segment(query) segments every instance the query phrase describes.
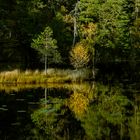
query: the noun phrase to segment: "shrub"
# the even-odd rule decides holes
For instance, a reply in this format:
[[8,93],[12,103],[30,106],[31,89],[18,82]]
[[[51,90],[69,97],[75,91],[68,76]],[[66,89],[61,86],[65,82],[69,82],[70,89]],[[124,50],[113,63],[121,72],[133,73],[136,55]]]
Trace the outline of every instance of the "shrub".
[[88,48],[85,43],[81,42],[79,43],[78,43],[74,46],[70,52],[70,58],[71,64],[75,67],[73,68],[79,69],[77,68],[81,68],[87,65],[90,60],[90,54]]

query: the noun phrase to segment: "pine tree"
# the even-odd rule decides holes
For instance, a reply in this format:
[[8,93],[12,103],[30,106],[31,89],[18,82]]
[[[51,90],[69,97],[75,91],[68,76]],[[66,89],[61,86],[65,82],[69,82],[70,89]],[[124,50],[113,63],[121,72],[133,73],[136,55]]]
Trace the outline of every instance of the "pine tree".
[[46,27],[44,31],[39,35],[38,36],[36,39],[33,39],[33,43],[31,44],[32,48],[36,49],[40,54],[44,56],[45,60],[44,58],[45,64],[45,73],[47,68],[47,63],[57,63],[61,62],[61,57],[58,51],[57,50],[57,44],[56,46],[57,41],[56,40],[52,38],[53,34],[53,32],[51,28],[50,27]]

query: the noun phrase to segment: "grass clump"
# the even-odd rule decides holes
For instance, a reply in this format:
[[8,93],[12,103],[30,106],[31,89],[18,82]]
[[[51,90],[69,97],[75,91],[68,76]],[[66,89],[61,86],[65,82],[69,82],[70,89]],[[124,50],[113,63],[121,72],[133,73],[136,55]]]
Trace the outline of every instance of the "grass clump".
[[83,70],[74,70],[66,69],[68,70],[58,69],[48,69],[46,75],[44,71],[35,70],[35,71],[30,70],[22,71],[17,70],[9,71],[5,71],[0,73],[0,83],[21,83],[30,84],[47,83],[56,83],[73,82],[81,82],[87,79],[89,79],[88,78],[90,74],[90,70],[85,69]]

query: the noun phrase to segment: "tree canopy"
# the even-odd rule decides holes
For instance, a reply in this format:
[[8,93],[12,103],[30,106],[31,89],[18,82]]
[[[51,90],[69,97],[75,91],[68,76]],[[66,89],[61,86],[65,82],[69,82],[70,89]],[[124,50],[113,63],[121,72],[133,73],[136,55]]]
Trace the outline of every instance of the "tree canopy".
[[[39,63],[38,54],[34,49],[34,48],[43,54],[46,54],[46,52],[41,45],[40,41],[43,41],[44,46],[52,46],[53,51],[47,48],[47,54],[53,54],[55,61],[58,60],[59,54],[60,53],[62,57],[63,63],[60,64],[65,67],[69,67],[71,62],[69,58],[69,53],[72,48],[76,44],[86,40],[87,44],[87,49],[88,47],[94,56],[89,59],[93,59],[100,61],[109,61],[111,57],[113,61],[117,59],[131,59],[132,53],[138,56],[139,40],[139,10],[137,1],[127,0],[77,0],[67,1],[55,0],[51,1],[37,0],[23,1],[25,0],[14,0],[10,1],[8,0],[4,1],[0,0],[0,8],[1,14],[0,25],[0,61],[9,61],[13,62],[22,61],[26,66],[31,67],[32,62]],[[57,50],[55,47],[57,41]],[[49,37],[46,37],[46,32]],[[34,42],[33,46],[32,40]]]

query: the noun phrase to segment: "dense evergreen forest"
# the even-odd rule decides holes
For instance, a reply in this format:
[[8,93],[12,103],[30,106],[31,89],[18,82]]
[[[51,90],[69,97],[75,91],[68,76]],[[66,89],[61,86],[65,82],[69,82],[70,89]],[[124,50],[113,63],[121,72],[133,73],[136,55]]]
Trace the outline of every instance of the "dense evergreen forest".
[[0,0],[0,57],[1,69],[5,69],[5,70],[18,68],[29,69],[39,69],[44,67],[44,57],[48,67],[55,67],[64,68],[73,67],[77,69],[84,67],[94,67],[94,65],[103,64],[107,65],[111,62],[128,61],[132,64],[139,60],[140,34],[140,0],[69,0],[71,1],[63,0]]

